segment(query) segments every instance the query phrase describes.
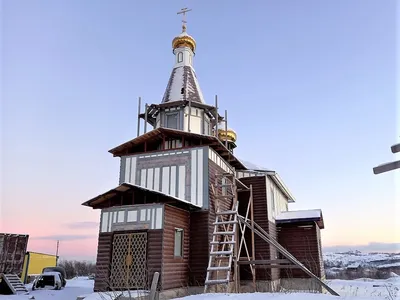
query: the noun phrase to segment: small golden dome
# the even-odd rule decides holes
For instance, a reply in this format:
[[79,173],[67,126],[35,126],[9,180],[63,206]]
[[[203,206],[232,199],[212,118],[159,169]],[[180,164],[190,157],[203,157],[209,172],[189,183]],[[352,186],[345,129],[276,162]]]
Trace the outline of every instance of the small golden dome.
[[183,30],[181,34],[174,38],[172,42],[172,46],[175,51],[176,48],[183,47],[188,47],[194,52],[195,52],[196,46],[196,42],[194,38],[187,34],[186,29],[186,27],[183,27]]
[[234,143],[237,141],[237,136],[236,132],[232,129],[230,129],[228,128],[226,132],[224,128],[218,128],[218,138],[223,141],[227,140]]

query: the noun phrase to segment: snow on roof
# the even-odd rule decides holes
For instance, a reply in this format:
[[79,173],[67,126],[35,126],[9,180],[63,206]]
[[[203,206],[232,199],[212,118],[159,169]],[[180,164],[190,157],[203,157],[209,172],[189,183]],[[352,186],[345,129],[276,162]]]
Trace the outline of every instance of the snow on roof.
[[290,211],[282,212],[278,215],[275,218],[276,222],[281,224],[284,223],[293,223],[298,222],[313,221],[317,221],[318,226],[322,229],[324,228],[324,224],[322,215],[322,211],[319,209],[311,209],[313,210],[308,210]]
[[185,65],[179,66],[173,69],[165,92],[161,103],[171,102],[185,100],[205,104],[204,98],[202,93],[194,70],[192,66]]
[[311,209],[313,210],[308,210],[290,211],[282,212],[274,219],[279,220],[290,220],[309,219],[317,219],[322,218],[322,211],[319,209]]
[[250,170],[267,171],[271,171],[273,170],[263,167],[262,167],[247,161],[241,160],[241,161],[246,167],[247,168]]

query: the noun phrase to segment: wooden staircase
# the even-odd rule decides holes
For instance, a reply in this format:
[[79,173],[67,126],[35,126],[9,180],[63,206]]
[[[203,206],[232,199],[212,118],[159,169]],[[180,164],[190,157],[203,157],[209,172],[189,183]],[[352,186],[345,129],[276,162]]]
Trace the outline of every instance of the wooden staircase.
[[0,279],[5,282],[8,287],[9,287],[13,294],[17,295],[21,294],[25,294],[30,293],[22,282],[20,278],[15,274],[0,274]]

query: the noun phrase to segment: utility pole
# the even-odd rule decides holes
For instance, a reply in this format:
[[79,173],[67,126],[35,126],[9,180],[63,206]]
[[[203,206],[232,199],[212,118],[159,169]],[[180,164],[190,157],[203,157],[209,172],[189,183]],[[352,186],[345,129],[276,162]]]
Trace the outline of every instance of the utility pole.
[[58,266],[58,259],[59,245],[59,240],[57,240],[56,255],[56,266]]

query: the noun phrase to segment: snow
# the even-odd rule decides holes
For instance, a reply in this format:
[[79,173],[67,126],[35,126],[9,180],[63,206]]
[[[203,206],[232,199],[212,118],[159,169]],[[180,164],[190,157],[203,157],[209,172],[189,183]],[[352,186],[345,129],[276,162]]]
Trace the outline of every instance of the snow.
[[342,296],[351,297],[351,295],[355,299],[359,299],[359,297],[364,297],[368,299],[398,299],[400,295],[399,291],[400,289],[400,277],[392,277],[385,280],[372,279],[368,278],[362,278],[354,280],[331,280],[328,285],[331,287]]
[[247,169],[252,170],[262,171],[269,172],[273,170],[259,166],[247,161],[241,160],[242,163]]
[[325,263],[329,266],[334,267],[344,268],[349,267],[355,265],[362,267],[377,267],[381,268],[383,267],[400,266],[400,253],[363,253],[359,251],[349,251],[347,252],[343,252],[337,253],[331,252],[327,252],[323,254]]
[[29,291],[29,295],[0,295],[0,300],[27,300],[34,295],[34,299],[39,300],[76,300],[77,297],[83,295],[88,295],[93,292],[94,282],[93,280],[90,280],[86,277],[78,277],[67,281],[66,287],[60,290],[38,290],[32,291],[32,284],[26,285]]
[[[186,300],[262,300],[325,300],[334,299],[361,300],[398,299],[400,287],[400,276],[394,273],[388,280],[379,280],[364,278],[353,280],[328,280],[327,283],[336,291],[340,294],[340,297],[325,294],[298,292],[264,293],[223,294],[203,294],[179,298]],[[33,295],[35,300],[75,300],[79,296],[85,296],[84,300],[115,300],[122,292],[93,293],[93,280],[90,280],[85,277],[78,277],[67,282],[67,286],[63,289],[58,291],[54,290],[39,290],[31,291],[31,285],[27,285],[31,295],[0,295],[0,300],[29,300]],[[131,291],[133,297],[146,295],[146,291]],[[128,292],[124,292],[124,296],[128,296]]]
[[178,67],[174,69],[173,74],[172,82],[169,91],[168,99],[165,99],[165,102],[170,102],[175,101],[182,100],[182,97],[181,90],[183,87],[183,82],[184,68],[182,67]]
[[314,209],[310,210],[306,210],[292,211],[281,212],[277,217],[276,215],[276,220],[286,220],[303,219],[316,218],[320,218],[321,216],[321,210],[319,209]]
[[399,299],[400,281],[400,276],[394,276],[386,280],[363,279],[353,280],[335,280],[327,281],[330,287],[340,294],[340,297],[335,296],[328,294],[306,293],[300,292],[270,293],[216,294],[203,294],[185,297],[178,299],[185,300],[238,300],[303,300],[332,300],[336,299],[359,300]]
[[[196,73],[193,67],[191,66],[190,65],[193,75],[193,77],[195,85],[196,85],[200,100],[202,104],[205,104],[205,102],[203,94],[198,81]],[[189,81],[188,80],[188,85],[190,85],[191,86]]]
[[115,292],[111,292],[93,293],[84,298],[84,300],[111,300],[120,299],[118,298],[122,296],[124,297],[128,297],[130,296],[132,298],[144,296],[148,294],[148,292],[146,291],[127,291],[123,292],[117,291]]
[[378,268],[387,268],[396,267],[400,267],[400,262],[396,262],[394,263],[384,264],[376,266]]

